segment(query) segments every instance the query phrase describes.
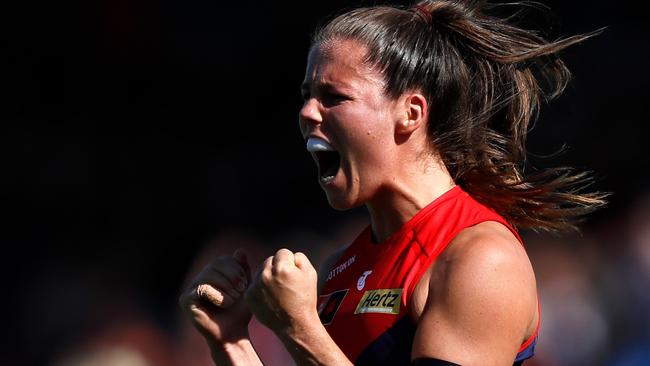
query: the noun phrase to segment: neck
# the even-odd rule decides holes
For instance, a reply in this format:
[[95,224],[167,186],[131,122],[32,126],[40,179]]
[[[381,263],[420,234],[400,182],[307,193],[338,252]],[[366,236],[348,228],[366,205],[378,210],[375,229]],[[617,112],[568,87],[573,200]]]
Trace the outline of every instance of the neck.
[[372,230],[375,240],[380,243],[397,231],[419,211],[440,196],[456,185],[442,162],[434,157],[430,157],[423,162],[419,161],[414,164],[400,164],[401,167],[407,167],[398,170],[391,179],[366,206],[369,212]]

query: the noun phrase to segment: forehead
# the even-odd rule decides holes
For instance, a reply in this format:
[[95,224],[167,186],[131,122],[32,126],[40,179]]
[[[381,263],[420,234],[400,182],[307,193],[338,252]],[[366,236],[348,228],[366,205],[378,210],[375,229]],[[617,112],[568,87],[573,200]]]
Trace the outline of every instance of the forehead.
[[358,41],[350,40],[332,40],[325,43],[318,44],[312,47],[309,53],[307,67],[304,82],[308,84],[315,83],[337,84],[345,86],[358,86],[369,83],[374,85],[383,86],[383,80],[381,75],[373,68],[363,61],[367,53],[367,47]]

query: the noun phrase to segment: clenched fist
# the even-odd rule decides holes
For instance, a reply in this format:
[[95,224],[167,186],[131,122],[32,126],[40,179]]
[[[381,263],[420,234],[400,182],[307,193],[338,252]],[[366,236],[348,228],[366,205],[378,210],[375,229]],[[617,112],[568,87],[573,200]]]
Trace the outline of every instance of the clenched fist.
[[251,285],[245,295],[245,299],[251,311],[259,321],[274,331],[284,331],[303,322],[319,321],[317,313],[317,272],[304,254],[299,252],[294,253],[286,249],[280,249],[274,256],[267,258],[253,280]]
[[231,256],[220,256],[202,270],[189,287],[184,291],[179,300],[181,306],[189,315],[194,325],[212,346],[237,341],[244,338],[248,338],[248,324],[251,318],[251,314],[243,300],[243,295],[247,288],[251,278],[249,265],[243,251],[239,249]]

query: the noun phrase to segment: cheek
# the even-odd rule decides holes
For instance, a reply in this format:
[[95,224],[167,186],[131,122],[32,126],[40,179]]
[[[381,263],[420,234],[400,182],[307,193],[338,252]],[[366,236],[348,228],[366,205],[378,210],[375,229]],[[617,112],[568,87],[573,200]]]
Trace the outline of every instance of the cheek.
[[332,130],[337,136],[342,146],[366,149],[373,149],[375,145],[385,146],[393,140],[393,130],[387,118],[383,114],[379,113],[375,110],[360,108],[351,108],[348,110],[341,110],[336,116],[335,122],[331,124]]

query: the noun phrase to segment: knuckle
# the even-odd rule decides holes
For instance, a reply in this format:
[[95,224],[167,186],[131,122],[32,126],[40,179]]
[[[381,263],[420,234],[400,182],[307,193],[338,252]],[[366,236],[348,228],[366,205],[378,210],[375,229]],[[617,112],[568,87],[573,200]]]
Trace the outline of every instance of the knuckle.
[[288,265],[284,263],[279,263],[275,268],[276,274],[280,276],[285,276],[291,273],[291,271]]
[[265,285],[270,285],[273,281],[273,276],[271,272],[269,271],[263,271],[261,274],[260,278],[262,283]]
[[292,254],[292,253],[289,249],[285,248],[283,248],[279,249],[276,253],[276,255],[285,254]]
[[312,266],[307,270],[309,275],[313,277],[317,277],[318,275],[318,273],[316,269]]

